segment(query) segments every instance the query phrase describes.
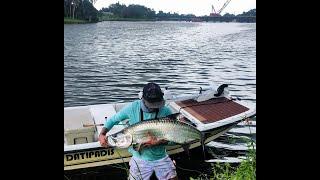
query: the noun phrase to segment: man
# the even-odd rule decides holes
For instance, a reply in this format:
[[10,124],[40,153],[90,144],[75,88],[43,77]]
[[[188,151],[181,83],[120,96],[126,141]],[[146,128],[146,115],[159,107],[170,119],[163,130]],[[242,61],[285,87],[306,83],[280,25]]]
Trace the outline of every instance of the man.
[[[123,108],[116,114],[106,121],[102,130],[99,136],[99,140],[102,147],[108,147],[108,143],[106,139],[106,133],[116,124],[126,119],[129,119],[129,124],[132,125],[137,123],[141,121],[146,121],[152,119],[158,118],[165,117],[173,113],[171,111],[168,107],[164,106],[165,102],[163,98],[163,93],[159,85],[155,83],[148,83],[143,89],[143,94],[141,100],[137,100],[131,103]],[[166,151],[165,146],[168,142],[164,140],[160,140],[154,137],[153,137],[146,143],[141,145],[141,149],[139,152],[134,150],[131,145],[127,150],[133,155],[129,163],[130,167],[130,179],[139,179],[148,180],[151,176],[154,171],[159,180],[178,179],[175,167],[172,161],[168,155]]]

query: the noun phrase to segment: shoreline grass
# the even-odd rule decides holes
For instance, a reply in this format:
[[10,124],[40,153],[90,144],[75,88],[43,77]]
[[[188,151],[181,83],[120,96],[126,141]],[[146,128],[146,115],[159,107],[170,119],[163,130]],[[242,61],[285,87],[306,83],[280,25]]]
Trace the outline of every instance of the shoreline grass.
[[64,24],[80,24],[91,23],[88,21],[78,19],[66,18],[64,18]]
[[156,19],[140,18],[128,18],[112,17],[103,17],[98,21],[156,21]]
[[[212,164],[212,166],[210,174],[206,174],[206,180],[208,176],[210,178],[208,179],[219,180],[249,180],[256,180],[256,151],[255,146],[256,142],[252,139],[248,139],[244,138],[243,140],[247,143],[248,148],[249,148],[245,159],[238,165],[234,166],[235,165],[232,166],[228,163],[218,163]],[[191,178],[190,176],[190,180],[193,180],[192,176]],[[250,128],[249,126],[249,129],[251,132]],[[201,177],[198,178],[202,179]]]
[[223,164],[221,163],[214,164],[212,168],[212,174],[209,175],[210,179],[219,180],[239,180],[243,179],[250,180],[256,180],[256,154],[255,150],[250,150],[250,151],[247,156],[239,165],[234,167],[232,166],[228,163]]

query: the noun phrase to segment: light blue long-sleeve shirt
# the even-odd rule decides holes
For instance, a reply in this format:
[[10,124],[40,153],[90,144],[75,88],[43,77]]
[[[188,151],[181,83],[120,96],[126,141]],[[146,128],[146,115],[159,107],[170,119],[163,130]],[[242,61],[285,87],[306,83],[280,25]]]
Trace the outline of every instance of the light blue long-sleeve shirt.
[[[137,123],[140,122],[140,109],[142,101],[141,100],[137,100],[133,102],[122,108],[118,113],[114,115],[109,119],[107,119],[105,124],[103,126],[109,130],[115,125],[119,123],[124,120],[129,119],[129,125],[132,125]],[[130,146],[128,149],[129,153],[131,153],[134,157],[149,161],[160,160],[158,159],[164,158],[167,154],[165,147],[165,145],[158,145],[141,150],[140,153],[136,151]],[[164,106],[164,107],[160,108],[158,114],[158,118],[165,117],[173,113],[171,111],[168,107]],[[155,119],[156,114],[155,112],[151,113],[143,112],[143,120],[146,120]]]

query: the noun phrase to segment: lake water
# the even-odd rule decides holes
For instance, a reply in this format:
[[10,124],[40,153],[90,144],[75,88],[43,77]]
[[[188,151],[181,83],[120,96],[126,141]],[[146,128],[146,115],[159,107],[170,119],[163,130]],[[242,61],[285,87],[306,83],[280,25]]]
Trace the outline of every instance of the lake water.
[[[229,84],[230,94],[239,97],[243,100],[255,103],[256,95],[256,24],[234,23],[152,22],[101,22],[96,24],[64,25],[64,107],[119,102],[128,102],[138,98],[138,93],[147,82],[157,82],[163,87],[168,87],[176,93],[191,93],[213,82],[217,84],[225,83]],[[104,170],[96,170],[90,174],[92,175],[91,179],[103,179],[112,177]],[[179,178],[186,179],[191,176],[184,170],[178,169]],[[72,175],[73,179],[84,179],[84,173]],[[190,160],[190,167],[202,167],[203,163],[198,164]],[[227,156],[233,154],[221,149],[222,153]],[[219,153],[219,148],[214,148],[214,153]],[[239,151],[233,156],[242,155]],[[87,176],[91,173],[86,172]]]
[[158,83],[163,87],[168,87],[177,92],[188,92],[208,85],[212,82],[219,83],[227,83],[232,94],[249,101],[255,102],[256,96],[256,24],[230,23],[154,22],[101,22],[96,24],[70,25],[64,25],[64,107],[115,102],[128,102],[138,98],[138,93],[147,82],[153,81]]

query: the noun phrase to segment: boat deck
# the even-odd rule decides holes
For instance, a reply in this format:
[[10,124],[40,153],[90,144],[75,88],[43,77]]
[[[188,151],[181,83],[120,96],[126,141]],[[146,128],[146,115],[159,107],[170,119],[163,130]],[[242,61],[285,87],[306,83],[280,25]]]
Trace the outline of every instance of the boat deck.
[[224,97],[220,97],[222,98],[216,98],[201,102],[198,102],[194,100],[189,100],[174,102],[179,106],[179,110],[183,109],[200,121],[205,124],[215,122],[244,112],[250,109],[229,99]]

